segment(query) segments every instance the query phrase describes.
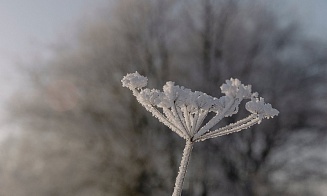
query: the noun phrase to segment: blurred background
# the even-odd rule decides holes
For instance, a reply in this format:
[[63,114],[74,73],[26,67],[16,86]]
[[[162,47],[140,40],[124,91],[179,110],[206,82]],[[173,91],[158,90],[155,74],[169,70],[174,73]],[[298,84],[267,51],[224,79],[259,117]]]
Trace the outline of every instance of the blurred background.
[[[136,71],[148,77],[150,87],[160,89],[165,82],[170,80],[194,90],[202,91],[214,96],[221,96],[219,86],[230,77],[238,78],[245,84],[252,84],[254,90],[280,111],[280,115],[240,133],[209,140],[195,145],[183,190],[183,196],[212,196],[221,195],[244,196],[327,196],[327,78],[327,2],[323,0],[278,0],[274,1],[254,0],[76,0],[64,1],[36,0],[30,1],[0,0],[0,101],[0,196],[7,196],[105,196],[139,196],[146,195],[166,196],[171,194],[182,153],[184,141],[154,118],[138,104],[130,91],[122,86],[120,81],[125,74]],[[238,115],[225,119],[225,123],[234,122]]]

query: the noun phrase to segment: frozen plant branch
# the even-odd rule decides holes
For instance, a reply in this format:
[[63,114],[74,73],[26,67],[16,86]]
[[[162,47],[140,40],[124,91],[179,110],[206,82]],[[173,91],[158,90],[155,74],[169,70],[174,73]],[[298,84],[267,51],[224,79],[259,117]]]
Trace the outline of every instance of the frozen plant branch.
[[[221,91],[225,95],[219,98],[216,98],[199,91],[194,92],[182,86],[175,85],[174,82],[167,82],[163,87],[163,91],[146,88],[148,79],[137,72],[128,74],[122,79],[123,87],[129,88],[142,106],[161,122],[187,141],[184,150],[183,155],[174,189],[173,196],[181,196],[183,183],[191,153],[194,143],[240,131],[248,128],[256,124],[260,124],[263,119],[268,119],[278,115],[279,111],[275,109],[269,104],[264,102],[263,98],[258,98],[258,93],[252,93],[250,85],[244,85],[237,79],[232,78],[220,87]],[[216,130],[210,130],[225,117],[229,117],[237,113],[239,109],[239,104],[244,100],[249,100],[245,106],[246,110],[250,112],[249,116],[234,123],[232,123]],[[216,114],[205,124],[202,123],[209,113]]]

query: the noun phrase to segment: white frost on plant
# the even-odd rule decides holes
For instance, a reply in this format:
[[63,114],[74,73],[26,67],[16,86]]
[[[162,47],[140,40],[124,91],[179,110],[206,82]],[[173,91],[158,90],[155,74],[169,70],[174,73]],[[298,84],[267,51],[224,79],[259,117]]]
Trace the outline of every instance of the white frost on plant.
[[273,108],[272,108],[271,104],[267,103],[269,104],[264,103],[264,98],[260,98],[252,98],[251,101],[247,102],[245,106],[246,109],[250,112],[254,114],[257,114],[260,121],[265,118],[270,119],[268,118],[273,118],[273,117],[278,115],[279,113],[279,111]]
[[226,84],[223,84],[221,87],[221,89],[222,93],[226,94],[226,96],[234,98],[250,98],[252,94],[251,91],[251,86],[249,85],[246,86],[242,84],[240,80],[231,78],[230,80],[226,80]]
[[126,87],[130,89],[131,90],[145,87],[147,84],[148,79],[145,77],[141,75],[137,72],[129,74],[125,75],[122,80],[123,87]]
[[[264,118],[268,119],[278,115],[279,111],[275,109],[269,104],[264,102],[264,98],[257,98],[259,93],[251,93],[251,85],[243,85],[240,80],[232,78],[220,87],[225,96],[218,98],[213,97],[202,92],[196,91],[194,92],[182,86],[175,85],[175,82],[167,82],[163,87],[163,91],[145,88],[147,84],[147,78],[136,72],[131,74],[127,74],[122,80],[123,86],[129,88],[142,106],[161,122],[167,126],[173,131],[186,140],[186,144],[174,189],[173,196],[180,196],[182,191],[182,186],[190,156],[191,151],[194,143],[240,131],[260,123]],[[225,117],[229,117],[238,112],[240,103],[244,100],[251,100],[246,103],[245,107],[250,113],[250,115],[238,121],[215,130],[211,129]],[[205,124],[203,122],[209,113],[214,113],[213,117]]]
[[[264,103],[264,98],[257,98],[258,93],[251,93],[251,85],[243,85],[240,80],[232,78],[220,87],[221,91],[226,95],[219,98],[213,97],[202,92],[196,91],[194,92],[187,88],[177,85],[173,82],[167,82],[163,87],[163,91],[145,88],[147,84],[147,78],[136,72],[131,74],[127,74],[122,80],[123,86],[131,89],[139,102],[158,119],[179,135],[185,139],[189,139],[196,142],[219,136],[223,133],[228,134],[231,132],[239,131],[261,122],[265,118],[269,118],[278,115],[278,111],[269,104]],[[246,104],[246,109],[251,113],[250,117],[242,119],[240,121],[217,130],[210,130],[225,117],[231,116],[239,111],[239,105],[243,99],[251,99]],[[210,112],[216,113],[207,123],[203,125],[203,121]]]

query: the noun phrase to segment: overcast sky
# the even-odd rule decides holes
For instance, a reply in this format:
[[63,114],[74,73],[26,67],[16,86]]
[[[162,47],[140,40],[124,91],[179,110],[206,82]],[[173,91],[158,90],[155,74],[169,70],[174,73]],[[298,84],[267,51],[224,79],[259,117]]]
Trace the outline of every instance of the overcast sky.
[[[82,15],[96,13],[97,8],[107,0],[15,0],[0,0],[0,92],[0,118],[5,111],[1,104],[3,100],[7,99],[18,84],[19,78],[14,69],[14,65],[18,62],[27,62],[33,59],[34,55],[39,54],[47,50],[47,46],[57,39],[58,34],[65,33],[69,34],[71,28]],[[276,4],[277,8],[289,10],[302,20],[305,28],[308,34],[313,36],[327,39],[327,11],[327,0],[289,0],[287,4],[285,3],[287,0],[280,0],[281,4]]]

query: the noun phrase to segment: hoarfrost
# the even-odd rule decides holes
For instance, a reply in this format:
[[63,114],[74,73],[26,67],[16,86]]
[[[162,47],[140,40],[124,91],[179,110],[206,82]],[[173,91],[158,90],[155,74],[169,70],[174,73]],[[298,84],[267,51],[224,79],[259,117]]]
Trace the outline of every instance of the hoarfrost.
[[[220,87],[221,91],[226,95],[219,98],[213,97],[202,92],[196,91],[194,92],[189,89],[182,86],[175,85],[175,83],[170,81],[163,86],[163,91],[155,89],[150,89],[146,88],[148,79],[137,72],[126,75],[122,80],[123,86],[132,90],[134,95],[143,107],[150,112],[161,122],[167,126],[178,135],[186,140],[186,144],[184,150],[182,159],[175,185],[173,196],[180,196],[184,179],[192,148],[194,143],[240,131],[259,123],[266,118],[268,119],[278,115],[278,110],[274,109],[269,103],[265,103],[263,98],[258,98],[258,93],[251,93],[251,85],[243,85],[240,80],[232,78]],[[250,112],[249,116],[235,122],[215,130],[211,129],[224,118],[237,113],[239,109],[239,105],[244,100],[250,100],[245,105],[246,110]],[[204,120],[210,112],[216,113],[207,123],[203,125]]]
[[[145,88],[147,84],[148,79],[137,72],[126,75],[122,80],[123,86],[132,90],[134,95],[141,104],[157,118],[179,135],[185,139],[189,139],[195,142],[215,137],[224,133],[229,133],[227,130],[239,131],[259,123],[265,118],[271,118],[279,114],[278,110],[274,109],[270,104],[264,102],[264,98],[258,98],[258,93],[251,93],[251,85],[243,85],[240,80],[232,78],[224,83],[220,88],[225,95],[219,98],[213,97],[202,92],[196,91],[194,92],[189,89],[182,86],[175,85],[175,83],[170,81],[163,86],[163,91]],[[250,113],[250,117],[245,118],[240,121],[217,130],[210,130],[225,117],[231,116],[239,111],[239,104],[245,99],[250,99],[245,106]],[[204,125],[202,124],[205,118],[211,111],[217,114]],[[161,108],[163,112],[159,112],[156,108]]]

